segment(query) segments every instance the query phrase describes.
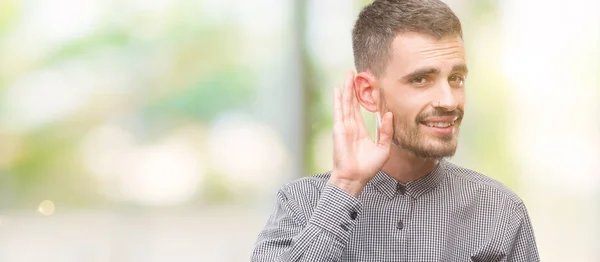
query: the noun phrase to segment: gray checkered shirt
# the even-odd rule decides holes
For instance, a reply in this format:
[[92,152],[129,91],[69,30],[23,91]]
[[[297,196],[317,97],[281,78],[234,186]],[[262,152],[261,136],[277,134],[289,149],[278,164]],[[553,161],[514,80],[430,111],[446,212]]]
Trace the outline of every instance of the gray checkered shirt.
[[527,210],[521,199],[499,182],[478,173],[442,160],[433,172],[424,178],[403,185],[381,171],[368,183],[359,197],[355,198],[339,188],[328,183],[329,173],[299,179],[283,186],[277,194],[277,206],[258,237],[251,261],[487,261],[539,261],[538,251]]

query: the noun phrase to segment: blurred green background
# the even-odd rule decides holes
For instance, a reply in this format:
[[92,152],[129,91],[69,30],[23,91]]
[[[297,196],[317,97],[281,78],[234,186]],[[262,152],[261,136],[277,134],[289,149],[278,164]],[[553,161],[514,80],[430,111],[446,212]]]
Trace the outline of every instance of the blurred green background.
[[[4,0],[0,2],[0,261],[173,261],[247,261],[254,240],[274,204],[274,195],[279,185],[302,176],[328,171],[331,164],[331,129],[332,87],[341,85],[345,71],[353,69],[350,32],[358,11],[370,1],[230,0],[167,0],[149,1],[83,0]],[[598,215],[600,180],[600,115],[598,82],[599,4],[593,1],[575,0],[566,4],[556,1],[533,1],[455,0],[447,2],[462,20],[470,74],[467,84],[468,101],[457,154],[452,161],[497,179],[516,191],[529,207],[543,261],[596,261],[600,260]],[[374,117],[365,113],[367,124],[374,127]]]

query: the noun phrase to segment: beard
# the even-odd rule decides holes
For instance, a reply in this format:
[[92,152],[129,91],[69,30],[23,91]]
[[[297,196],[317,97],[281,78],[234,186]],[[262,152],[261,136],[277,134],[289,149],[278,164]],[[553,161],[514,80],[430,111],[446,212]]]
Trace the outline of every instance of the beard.
[[[423,111],[416,117],[414,121],[410,121],[407,115],[400,114],[388,107],[382,95],[382,108],[383,112],[389,111],[394,113],[393,122],[393,128],[392,144],[398,147],[413,153],[415,156],[423,158],[438,158],[453,157],[457,149],[457,137],[460,123],[464,114],[460,109],[455,109],[451,111],[446,110],[442,108],[436,108],[430,112]],[[454,125],[457,131],[450,134],[444,134],[432,135],[422,129],[421,123],[425,118],[434,116],[454,116],[458,117]]]

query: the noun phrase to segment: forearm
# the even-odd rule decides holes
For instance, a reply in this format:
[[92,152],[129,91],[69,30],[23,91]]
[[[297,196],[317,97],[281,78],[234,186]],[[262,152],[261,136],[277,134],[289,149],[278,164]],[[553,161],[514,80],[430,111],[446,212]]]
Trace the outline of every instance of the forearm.
[[288,199],[285,193],[281,192],[279,206],[260,235],[251,261],[339,261],[348,242],[361,208],[360,201],[338,187],[331,185],[326,185],[311,215],[302,217],[300,205],[292,199]]

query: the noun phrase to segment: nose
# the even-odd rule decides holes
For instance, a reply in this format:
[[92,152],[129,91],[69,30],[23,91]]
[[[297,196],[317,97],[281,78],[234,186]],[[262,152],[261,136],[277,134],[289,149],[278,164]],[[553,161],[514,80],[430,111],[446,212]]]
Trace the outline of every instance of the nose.
[[458,102],[456,98],[452,88],[448,83],[445,83],[440,85],[438,89],[438,94],[436,97],[437,99],[432,100],[432,106],[435,108],[442,108],[448,111],[451,111],[456,109],[458,105]]

